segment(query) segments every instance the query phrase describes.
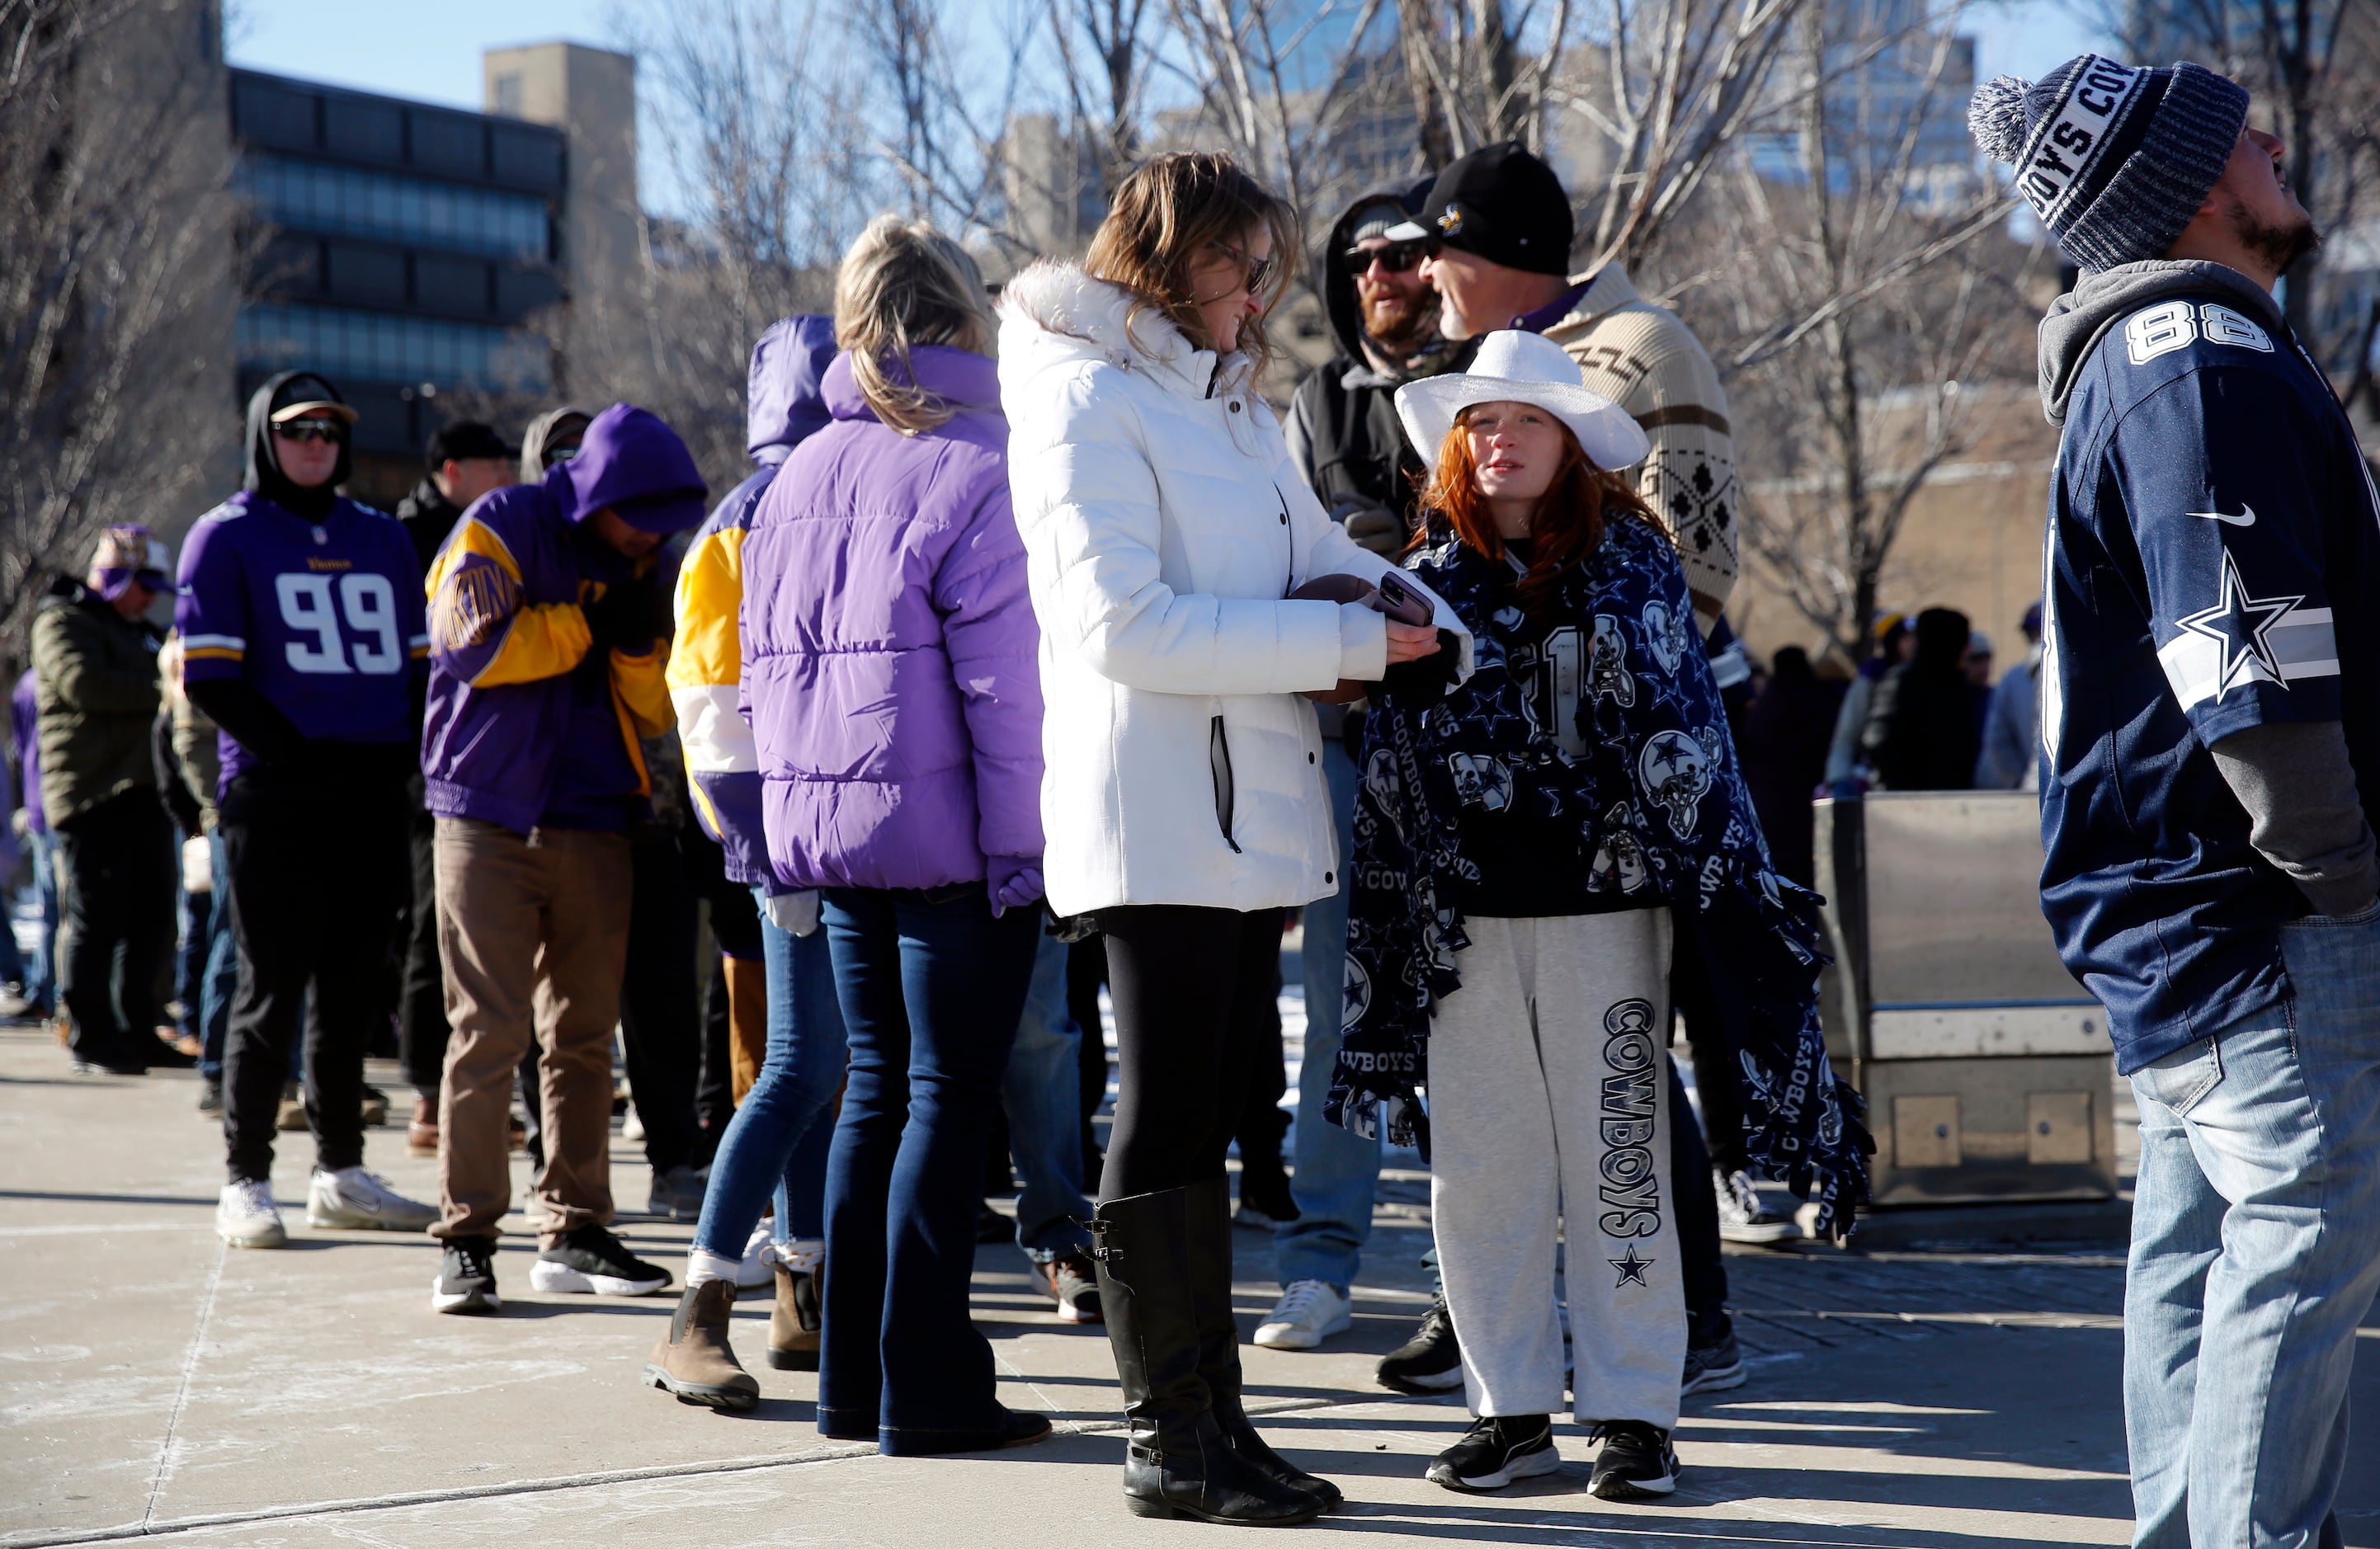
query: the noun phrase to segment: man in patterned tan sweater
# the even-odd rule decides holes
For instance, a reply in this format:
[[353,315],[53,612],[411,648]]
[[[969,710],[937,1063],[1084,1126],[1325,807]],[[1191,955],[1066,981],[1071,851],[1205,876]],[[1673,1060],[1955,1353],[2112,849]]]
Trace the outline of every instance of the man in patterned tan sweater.
[[1637,470],[1638,488],[1677,542],[1702,633],[1711,638],[1738,573],[1737,484],[1724,390],[1707,353],[1675,314],[1643,299],[1617,261],[1576,279],[1566,273],[1573,231],[1568,199],[1552,169],[1517,142],[1503,142],[1458,158],[1439,175],[1418,220],[1391,230],[1390,240],[1434,239],[1439,248],[1422,270],[1443,297],[1442,331],[1460,339],[1504,328],[1540,332],[1560,344],[1580,366],[1583,384],[1627,410],[1649,435],[1653,451]]

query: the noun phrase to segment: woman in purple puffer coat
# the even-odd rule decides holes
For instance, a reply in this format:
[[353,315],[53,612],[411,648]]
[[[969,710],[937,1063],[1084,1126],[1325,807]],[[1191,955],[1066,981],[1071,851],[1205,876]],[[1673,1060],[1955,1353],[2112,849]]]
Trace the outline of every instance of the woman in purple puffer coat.
[[885,215],[872,224],[844,258],[836,286],[836,357],[822,383],[832,422],[796,449],[758,507],[743,549],[743,699],[755,732],[770,864],[785,888],[822,889],[822,916],[851,1046],[848,1083],[829,1165],[819,1427],[829,1437],[876,1440],[885,1454],[949,1453],[1022,1445],[1050,1434],[1046,1418],[1004,1409],[996,1397],[992,1353],[968,1319],[977,1196],[990,1117],[1029,984],[1041,914],[1040,717],[1037,626],[1010,500],[990,320],[977,268],[957,245],[929,227]]

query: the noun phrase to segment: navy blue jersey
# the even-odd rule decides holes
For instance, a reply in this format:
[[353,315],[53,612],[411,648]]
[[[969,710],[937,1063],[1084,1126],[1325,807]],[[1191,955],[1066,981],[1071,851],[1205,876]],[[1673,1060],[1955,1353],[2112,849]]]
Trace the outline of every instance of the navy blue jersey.
[[2350,427],[2327,384],[2290,339],[2243,313],[2218,289],[2161,296],[2108,328],[2075,377],[2047,514],[2042,685],[2044,907],[2065,962],[2108,1010],[2119,1070],[2128,1072],[2279,1001],[2289,993],[2277,928],[2309,911],[2297,888],[2250,845],[2250,822],[2206,749],[2223,737],[2264,723],[2340,720],[2369,810],[2380,787],[2380,502]]
[[[428,672],[426,599],[418,559],[405,529],[392,517],[342,498],[321,525],[307,520],[256,494],[243,490],[197,522],[183,547],[176,621],[184,648],[186,682],[244,675],[308,738],[357,743],[404,743],[411,740],[410,681]],[[224,786],[254,761],[227,732],[220,738]]]

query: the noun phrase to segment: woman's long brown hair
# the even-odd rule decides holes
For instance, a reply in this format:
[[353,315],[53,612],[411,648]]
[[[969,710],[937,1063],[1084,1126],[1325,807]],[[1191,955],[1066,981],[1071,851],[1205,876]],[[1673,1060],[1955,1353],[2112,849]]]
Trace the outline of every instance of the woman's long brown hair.
[[[1556,418],[1564,451],[1556,475],[1531,514],[1529,565],[1516,586],[1521,605],[1533,622],[1540,620],[1552,602],[1560,578],[1571,565],[1595,551],[1611,518],[1640,520],[1657,533],[1663,533],[1650,508],[1630,484],[1589,461],[1569,427]],[[1442,514],[1462,541],[1493,561],[1505,557],[1505,541],[1478,487],[1467,431],[1468,409],[1457,416],[1445,439],[1422,497],[1423,509]]]
[[1094,236],[1083,265],[1090,275],[1122,285],[1135,296],[1134,315],[1153,310],[1171,320],[1198,349],[1212,349],[1190,275],[1194,264],[1226,245],[1238,248],[1260,225],[1272,234],[1272,272],[1265,288],[1263,310],[1240,324],[1236,348],[1262,373],[1272,349],[1264,326],[1286,289],[1300,241],[1287,204],[1261,186],[1226,153],[1199,151],[1160,154],[1133,172],[1118,188],[1108,214]]

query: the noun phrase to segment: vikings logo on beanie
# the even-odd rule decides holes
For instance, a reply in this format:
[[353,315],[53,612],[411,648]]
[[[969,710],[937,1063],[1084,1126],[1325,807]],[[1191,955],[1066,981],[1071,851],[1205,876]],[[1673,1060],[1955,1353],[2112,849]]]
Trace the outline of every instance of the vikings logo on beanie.
[[2133,68],[2088,53],[2056,67],[2036,83],[2004,75],[1983,84],[1971,98],[1968,126],[1985,156],[2016,168],[2016,188],[2067,254],[2087,272],[2161,257],[2173,246],[2222,174],[2245,121],[2250,94],[2228,79],[2193,64]]

